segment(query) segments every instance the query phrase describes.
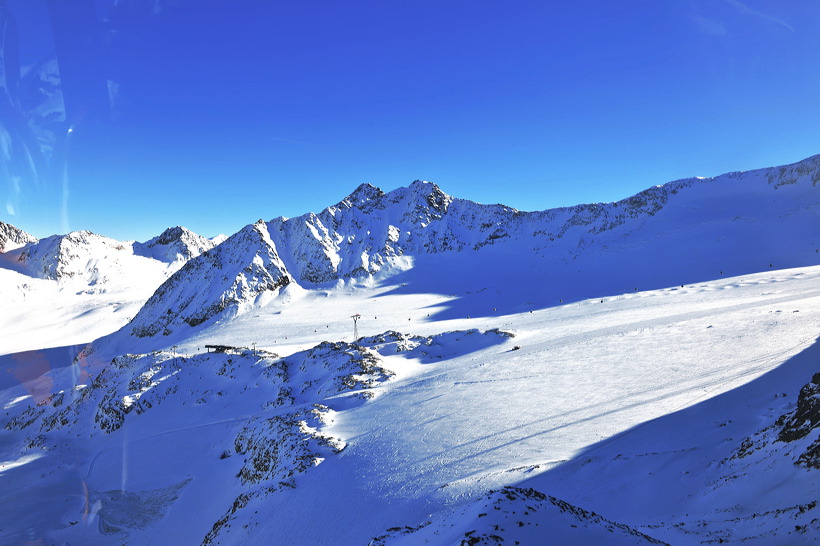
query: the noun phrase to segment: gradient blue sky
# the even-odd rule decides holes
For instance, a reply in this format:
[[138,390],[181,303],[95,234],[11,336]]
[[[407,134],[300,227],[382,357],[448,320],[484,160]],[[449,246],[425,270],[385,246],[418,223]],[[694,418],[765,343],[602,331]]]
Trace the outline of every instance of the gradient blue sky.
[[[67,180],[23,181],[14,216],[0,206],[0,217],[38,236],[84,228],[116,238],[144,240],[177,223],[208,236],[231,233],[261,217],[294,216],[334,204],[364,181],[389,190],[419,179],[432,180],[453,196],[530,210],[624,198],[652,185],[690,176],[705,176],[788,163],[820,153],[820,3],[815,0],[686,0],[552,1],[247,0],[131,0],[136,4],[166,6],[129,22],[127,45],[109,53],[106,77],[118,83],[116,118],[108,143],[93,154],[70,159]],[[21,56],[24,66],[52,53],[45,0],[8,0],[21,32]],[[102,17],[112,0],[99,2]]]

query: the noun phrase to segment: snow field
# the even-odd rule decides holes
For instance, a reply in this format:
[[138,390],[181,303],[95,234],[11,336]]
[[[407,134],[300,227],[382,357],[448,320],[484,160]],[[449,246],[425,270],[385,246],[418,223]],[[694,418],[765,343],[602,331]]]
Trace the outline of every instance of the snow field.
[[[389,330],[410,323],[403,331],[424,334],[468,328],[499,328],[514,332],[516,337],[488,347],[472,346],[466,335],[450,339],[442,359],[408,360],[398,355],[384,361],[401,375],[377,388],[378,396],[359,407],[337,413],[333,424],[321,430],[346,442],[346,449],[299,478],[298,488],[269,498],[261,504],[277,514],[275,519],[266,518],[259,536],[301,542],[331,543],[341,528],[352,542],[364,542],[393,525],[417,525],[439,511],[455,509],[491,490],[519,482],[571,460],[588,447],[646,422],[730,391],[771,371],[813,343],[820,311],[820,267],[757,274],[690,286],[592,300],[523,314],[426,323],[426,310],[442,301],[439,296],[379,296],[377,289],[370,298],[338,295],[300,299],[300,305],[242,317],[201,336],[198,342],[220,339],[243,344],[288,338],[282,345],[274,344],[281,354],[318,342],[315,317],[339,317],[330,333],[349,339],[347,313],[361,301]],[[304,526],[304,509],[323,514],[324,526]],[[248,334],[251,320],[267,327]],[[416,313],[417,320],[405,321],[404,315]],[[363,320],[359,332],[370,334]],[[604,517],[618,518],[601,510]]]

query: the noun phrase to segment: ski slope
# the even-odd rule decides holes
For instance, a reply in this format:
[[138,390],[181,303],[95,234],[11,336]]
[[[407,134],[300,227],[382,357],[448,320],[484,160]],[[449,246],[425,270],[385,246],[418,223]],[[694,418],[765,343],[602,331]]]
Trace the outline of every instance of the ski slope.
[[[528,213],[451,198],[432,183],[417,182],[386,194],[367,184],[322,213],[250,224],[229,238],[210,241],[177,227],[142,245],[123,244],[85,232],[21,243],[0,257],[1,330],[0,362],[6,372],[0,393],[0,543],[39,540],[45,543],[376,544],[539,542],[547,536],[571,544],[713,543],[810,544],[818,538],[816,453],[819,429],[810,417],[820,317],[820,260],[818,250],[820,157],[791,166],[668,183],[619,202]],[[360,315],[354,340],[352,314]]]
[[[340,408],[321,432],[346,444],[344,449],[296,478],[296,488],[259,498],[235,514],[235,521],[220,539],[232,543],[254,542],[331,543],[343,536],[352,543],[365,543],[393,526],[417,525],[481,498],[486,492],[539,476],[562,476],[559,496],[548,488],[536,488],[571,502],[575,473],[562,474],[586,448],[651,420],[729,392],[779,367],[814,343],[820,310],[820,267],[762,273],[706,283],[583,301],[525,313],[443,321],[428,320],[426,312],[447,302],[437,295],[400,295],[390,287],[340,289],[327,295],[307,294],[288,305],[273,305],[211,329],[177,351],[192,355],[206,343],[252,345],[287,356],[325,339],[352,339],[351,310],[364,311],[359,331],[366,336],[392,329],[419,335],[498,328],[516,335],[487,341],[477,334],[448,334],[430,355],[388,354],[382,364],[397,375],[370,390],[375,397],[346,410],[345,396],[327,396],[321,403]],[[104,437],[104,450],[86,442],[66,441],[62,448],[4,472],[4,479],[20,484],[49,469],[39,483],[73,500],[60,516],[63,523],[82,505],[81,483],[93,491],[154,490],[189,481],[163,518],[144,529],[129,529],[129,541],[136,544],[159,539],[201,540],[242,489],[233,484],[237,460],[222,464],[219,454],[232,446],[223,440],[259,411],[241,392],[248,382],[225,388],[225,413],[209,421],[180,405],[170,414],[161,406],[134,417],[133,424]],[[668,538],[668,531],[644,527],[679,513],[673,498],[662,516],[596,507],[594,491],[575,503],[655,537]],[[814,370],[806,367],[767,387],[773,394],[785,391],[792,397]],[[63,541],[89,541],[100,538],[96,527],[77,524],[51,534]],[[6,411],[24,406],[25,387],[3,391]],[[719,422],[733,408],[718,406],[710,418]],[[802,484],[801,501],[817,484],[814,478]],[[1,528],[15,525],[12,510]],[[697,439],[701,427],[693,425],[689,433]],[[16,465],[8,444],[6,460]],[[252,536],[240,530],[248,523]]]

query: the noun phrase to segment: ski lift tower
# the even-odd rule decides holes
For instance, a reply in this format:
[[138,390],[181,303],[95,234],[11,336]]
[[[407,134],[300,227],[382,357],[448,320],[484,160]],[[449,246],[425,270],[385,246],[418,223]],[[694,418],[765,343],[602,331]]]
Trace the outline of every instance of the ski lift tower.
[[357,313],[351,316],[353,320],[354,324],[354,338],[353,343],[358,346],[358,345],[357,341],[359,337],[357,321],[361,318],[361,315]]

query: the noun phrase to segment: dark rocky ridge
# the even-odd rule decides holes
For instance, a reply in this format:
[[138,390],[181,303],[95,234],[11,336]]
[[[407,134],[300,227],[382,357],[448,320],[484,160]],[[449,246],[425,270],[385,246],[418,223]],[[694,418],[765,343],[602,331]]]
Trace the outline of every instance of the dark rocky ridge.
[[[802,388],[798,396],[797,406],[793,413],[782,416],[778,423],[782,423],[782,427],[778,433],[777,440],[783,442],[793,442],[801,440],[819,428],[820,424],[820,373],[815,373],[811,381]],[[820,469],[820,435],[812,444],[798,456],[795,464],[809,468]]]
[[13,243],[16,246],[31,243],[36,243],[38,239],[24,231],[10,224],[0,221],[0,253],[5,252],[6,247]]

